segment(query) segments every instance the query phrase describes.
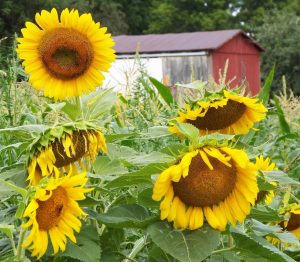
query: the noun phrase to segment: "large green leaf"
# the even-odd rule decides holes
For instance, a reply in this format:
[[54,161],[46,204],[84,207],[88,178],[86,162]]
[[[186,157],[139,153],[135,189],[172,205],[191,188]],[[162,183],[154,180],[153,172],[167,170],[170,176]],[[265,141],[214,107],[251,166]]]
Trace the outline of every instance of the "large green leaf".
[[266,105],[268,102],[270,94],[271,85],[273,81],[275,70],[275,65],[273,65],[273,66],[267,77],[262,89],[259,95],[259,97],[263,102]]
[[259,205],[251,209],[251,212],[249,216],[250,217],[263,222],[270,222],[281,221],[283,218],[283,216],[279,215],[277,211],[274,209],[268,206],[265,206]]
[[120,247],[125,238],[124,230],[123,229],[115,228],[108,228],[105,232],[101,237],[102,253],[101,258],[101,262],[117,262],[121,261],[121,256],[117,253],[121,251],[121,247]]
[[199,131],[194,125],[186,123],[177,123],[177,125],[181,133],[190,140],[194,144],[198,143]]
[[70,257],[77,260],[84,262],[91,262],[100,261],[101,255],[101,249],[99,241],[99,237],[97,231],[94,227],[90,226],[84,226],[80,232],[80,233],[76,235],[77,242],[76,244],[70,241],[68,241],[67,247],[65,252],[61,252],[55,256],[66,257]]
[[262,238],[254,235],[250,236],[244,233],[240,232],[236,230],[233,230],[232,235],[235,241],[235,250],[239,253],[239,257],[244,260],[248,262],[252,261],[269,262],[296,262],[288,256],[271,244]]
[[297,181],[288,176],[287,174],[279,170],[276,170],[272,171],[261,171],[266,175],[266,179],[270,181],[275,181],[281,184],[282,185],[300,185],[300,183]]
[[149,77],[149,79],[151,82],[156,88],[161,96],[164,100],[170,107],[174,104],[174,100],[171,92],[169,88],[154,78],[153,77]]
[[127,205],[122,205],[109,209],[107,213],[103,214],[98,214],[97,219],[100,222],[110,227],[115,228],[125,228],[123,227],[132,228],[143,228],[148,225],[158,220],[158,217],[149,214],[148,210],[141,206],[136,204],[125,204]]
[[171,155],[160,152],[154,151],[148,154],[141,153],[136,151],[129,147],[125,146],[121,146],[112,144],[108,144],[108,155],[111,160],[116,159],[120,161],[129,166],[131,165],[136,166],[140,166],[147,165],[153,163],[170,163],[176,160],[175,157],[171,156]]
[[148,208],[154,208],[159,209],[159,207],[160,203],[156,201],[155,202],[152,198],[153,191],[153,187],[149,188],[147,188],[142,191],[138,194],[138,200],[137,198],[138,204],[139,204]]
[[106,116],[110,115],[110,112],[112,108],[116,103],[117,99],[117,96],[115,91],[111,89],[99,89],[95,92],[89,93],[89,94],[82,97],[82,108],[85,120],[86,118],[93,120],[99,119],[101,117],[103,123],[103,121],[107,122],[107,120],[109,120]]
[[109,176],[123,174],[128,172],[127,168],[124,167],[119,161],[115,160],[110,160],[109,157],[105,156],[98,156],[95,162],[93,163],[93,167],[96,174],[89,174],[90,177],[94,177],[101,178],[101,176]]
[[147,227],[147,231],[151,237],[154,243],[158,246],[164,251],[180,261],[187,262],[197,262],[202,261],[210,255],[215,248],[219,245],[219,241],[220,233],[214,230],[207,226],[205,226],[201,229],[192,231],[180,231],[175,229],[165,222],[158,222]]

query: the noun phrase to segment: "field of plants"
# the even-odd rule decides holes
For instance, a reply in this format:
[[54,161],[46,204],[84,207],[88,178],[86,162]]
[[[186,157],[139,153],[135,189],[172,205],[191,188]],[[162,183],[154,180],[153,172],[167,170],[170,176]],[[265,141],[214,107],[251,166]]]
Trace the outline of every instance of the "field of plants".
[[63,10],[61,14],[54,9],[36,14],[34,22],[27,22],[15,44],[1,59],[0,90],[0,261],[37,261],[130,262],[134,261],[231,262],[285,262],[300,261],[300,99],[289,90],[283,75],[281,93],[270,93],[275,67],[269,73],[258,97],[247,97],[243,86],[233,90],[229,89],[226,82],[226,67],[217,81],[197,81],[176,87],[178,96],[174,98],[169,88],[150,76],[136,57],[139,68],[139,77],[125,93],[118,93],[108,88],[98,88],[104,80],[103,72],[107,71],[115,58],[112,37],[88,14],[79,14],[77,10]]

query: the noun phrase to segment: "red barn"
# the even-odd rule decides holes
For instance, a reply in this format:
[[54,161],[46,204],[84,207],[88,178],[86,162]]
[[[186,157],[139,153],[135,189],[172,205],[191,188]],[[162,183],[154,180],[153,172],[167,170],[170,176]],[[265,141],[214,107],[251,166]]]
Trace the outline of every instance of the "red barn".
[[[132,59],[138,50],[141,59],[145,59],[150,63],[154,58],[158,66],[151,66],[157,70],[161,70],[161,78],[166,84],[173,85],[176,83],[188,83],[194,80],[207,80],[209,76],[213,76],[215,80],[219,80],[219,71],[224,69],[227,58],[229,62],[226,81],[234,79],[229,85],[233,88],[242,83],[246,84],[248,92],[254,95],[260,90],[260,54],[263,50],[254,40],[241,30],[224,30],[220,31],[199,32],[181,33],[161,34],[139,35],[123,35],[114,37],[116,44],[115,48],[118,56],[118,60],[125,59]],[[149,73],[151,75],[151,69]]]

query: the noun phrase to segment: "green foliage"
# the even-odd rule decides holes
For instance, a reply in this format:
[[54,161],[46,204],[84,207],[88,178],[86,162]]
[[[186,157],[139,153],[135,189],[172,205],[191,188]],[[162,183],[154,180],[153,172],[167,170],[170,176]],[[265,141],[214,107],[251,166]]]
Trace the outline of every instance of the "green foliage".
[[300,69],[298,61],[300,61],[300,52],[298,46],[300,39],[300,17],[294,11],[287,12],[283,10],[277,11],[269,12],[264,18],[264,19],[259,27],[255,28],[255,36],[265,50],[262,54],[262,67],[263,77],[266,77],[267,72],[269,72],[274,64],[276,64],[276,71],[273,84],[273,90],[277,91],[281,88],[282,82],[282,76],[285,75],[287,79],[288,86],[293,89],[295,93],[300,94]]
[[219,245],[219,233],[207,226],[195,231],[180,231],[172,228],[168,223],[162,222],[157,222],[157,223],[150,225],[147,230],[154,243],[158,246],[164,251],[177,259],[184,262],[187,261],[191,262],[202,261],[211,254],[214,249]]

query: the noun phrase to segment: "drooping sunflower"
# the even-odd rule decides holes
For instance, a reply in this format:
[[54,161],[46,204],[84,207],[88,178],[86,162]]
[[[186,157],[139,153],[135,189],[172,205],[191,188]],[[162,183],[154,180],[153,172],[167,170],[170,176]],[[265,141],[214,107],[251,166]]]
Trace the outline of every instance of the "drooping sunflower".
[[60,173],[59,169],[63,168],[65,172],[68,172],[71,167],[74,173],[78,172],[75,163],[77,162],[84,172],[84,167],[82,164],[81,159],[94,161],[100,150],[105,153],[107,152],[107,148],[104,136],[99,130],[93,129],[84,130],[76,129],[74,131],[68,132],[64,132],[60,138],[51,138],[46,142],[47,146],[38,147],[35,149],[33,154],[29,161],[28,168],[28,175],[27,179],[32,186],[37,185],[42,178],[48,176],[52,176],[59,177]]
[[180,110],[177,117],[170,123],[169,131],[182,137],[182,135],[175,122],[184,123],[190,123],[199,129],[199,135],[203,135],[216,132],[226,134],[246,134],[253,127],[254,123],[258,122],[265,118],[267,110],[264,105],[255,98],[251,98],[238,95],[228,91],[224,90],[220,98],[207,101],[198,101],[196,105],[193,109],[187,104],[185,110]]
[[187,228],[193,230],[202,227],[205,217],[210,226],[220,231],[224,231],[228,222],[234,225],[238,222],[243,222],[250,211],[251,204],[254,204],[258,192],[257,179],[257,171],[254,165],[249,160],[245,152],[241,150],[234,149],[227,147],[212,147],[206,146],[187,153],[178,161],[178,164],[172,165],[161,173],[155,183],[152,196],[153,200],[158,201],[164,198],[160,205],[160,213],[161,220],[168,219],[169,222],[173,221],[176,228],[183,229]]
[[107,71],[112,63],[115,59],[115,51],[111,48],[114,44],[110,34],[106,34],[107,27],[100,27],[100,23],[95,23],[92,18],[91,14],[85,14],[79,15],[78,10],[72,10],[64,9],[59,17],[56,9],[54,8],[49,12],[42,9],[41,14],[37,13],[35,19],[37,25],[31,22],[26,22],[26,27],[21,30],[23,37],[17,39],[19,43],[17,50],[20,58],[24,60],[23,64],[25,68],[25,72],[30,75],[29,80],[33,87],[39,90],[43,90],[45,96],[52,97],[56,99],[63,99],[81,95],[95,90],[96,87],[100,85],[104,79],[102,72]]
[[81,227],[81,222],[78,218],[86,216],[82,209],[81,209],[76,201],[85,199],[85,193],[92,191],[94,189],[84,187],[88,179],[84,173],[71,176],[72,171],[70,169],[70,173],[65,177],[56,179],[52,177],[44,188],[38,187],[37,186],[35,195],[27,207],[23,216],[29,220],[22,227],[30,229],[30,232],[22,245],[32,251],[32,256],[42,257],[46,252],[48,245],[48,236],[50,236],[54,252],[56,254],[59,250],[64,251],[66,247],[67,237],[72,241],[76,243],[76,239],[74,235],[74,231],[79,232]]
[[[272,163],[270,159],[268,157],[264,159],[262,155],[256,157],[255,168],[256,166],[257,170],[264,171],[271,171],[276,170],[275,163]],[[257,198],[256,203],[264,202],[267,204],[273,203],[272,202],[275,195],[274,192],[274,190],[271,190],[267,191],[264,190],[260,191],[259,192]],[[277,187],[277,183],[275,182],[271,182],[269,183]]]

